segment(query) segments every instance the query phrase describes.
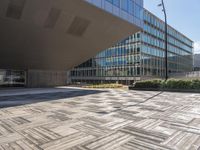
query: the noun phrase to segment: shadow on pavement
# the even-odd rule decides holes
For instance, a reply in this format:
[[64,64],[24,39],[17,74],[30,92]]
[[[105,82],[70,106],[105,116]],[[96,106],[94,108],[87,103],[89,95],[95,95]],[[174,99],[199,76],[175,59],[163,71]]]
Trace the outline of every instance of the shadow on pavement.
[[86,90],[78,89],[66,91],[62,91],[62,88],[60,93],[58,89],[55,89],[58,91],[48,93],[30,94],[17,95],[5,96],[0,96],[0,108],[4,108],[18,106],[27,104],[31,104],[40,102],[51,101],[60,99],[76,97],[80,96],[84,96],[88,95],[101,93],[107,91],[93,90]]

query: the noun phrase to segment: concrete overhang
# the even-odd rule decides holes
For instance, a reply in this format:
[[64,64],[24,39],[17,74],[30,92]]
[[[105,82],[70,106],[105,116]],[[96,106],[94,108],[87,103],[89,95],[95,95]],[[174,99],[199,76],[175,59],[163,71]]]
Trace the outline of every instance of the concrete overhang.
[[67,70],[85,61],[101,51],[113,45],[132,34],[140,30],[139,27],[113,15],[82,0],[0,0],[0,68],[7,69],[38,69],[61,70]]

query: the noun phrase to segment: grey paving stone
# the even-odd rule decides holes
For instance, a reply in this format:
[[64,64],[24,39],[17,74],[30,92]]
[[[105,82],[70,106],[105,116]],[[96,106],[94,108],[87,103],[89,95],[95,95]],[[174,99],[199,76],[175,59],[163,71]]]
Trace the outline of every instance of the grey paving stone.
[[53,93],[52,89],[50,93],[34,92],[29,91],[28,95],[24,94],[22,95],[16,93],[9,96],[9,94],[0,96],[0,149],[5,150],[10,149],[29,150],[66,150],[133,150],[137,149],[148,150],[200,150],[200,94],[184,93],[157,92],[141,91],[129,91],[121,89],[91,90],[75,89],[66,91],[62,89],[62,91],[57,90]]

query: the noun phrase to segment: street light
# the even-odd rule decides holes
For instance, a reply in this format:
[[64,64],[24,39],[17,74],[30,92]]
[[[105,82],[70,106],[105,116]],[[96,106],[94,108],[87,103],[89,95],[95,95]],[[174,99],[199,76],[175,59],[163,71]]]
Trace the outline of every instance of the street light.
[[168,33],[167,29],[168,31],[167,26],[168,26],[167,23],[167,16],[165,7],[164,0],[161,0],[161,4],[158,5],[160,8],[162,5],[163,9],[162,11],[164,12],[165,22],[165,80],[169,79],[168,78],[168,56],[167,58],[168,52],[168,36],[167,31]]

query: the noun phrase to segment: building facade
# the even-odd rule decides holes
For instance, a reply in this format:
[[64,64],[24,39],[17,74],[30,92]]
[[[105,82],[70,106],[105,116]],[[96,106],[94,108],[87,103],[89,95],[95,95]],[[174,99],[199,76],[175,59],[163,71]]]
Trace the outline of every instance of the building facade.
[[110,13],[127,21],[133,24],[135,24],[140,27],[144,26],[143,25],[143,0],[85,0],[88,2]]
[[[136,32],[140,31],[143,25],[143,0],[52,0],[0,0],[0,48],[1,52],[0,59],[0,69],[19,70],[24,70],[27,74],[27,87],[34,87],[49,86],[49,81],[50,82],[55,84],[50,84],[50,86],[65,85],[67,79],[66,72],[78,65],[105,49],[113,45],[119,41]],[[36,85],[35,82],[39,82]]]
[[[94,57],[90,59],[84,63],[74,68],[71,72],[71,78],[72,82],[90,82],[94,83],[105,82],[117,82],[125,84],[130,84],[136,80],[140,80],[152,78],[163,78],[165,74],[165,36],[164,32],[165,26],[163,21],[145,9],[143,16],[144,22],[143,26],[143,30],[132,35],[120,42],[114,46],[103,51],[99,53]],[[193,62],[193,41],[188,38],[170,26],[168,26],[168,70],[169,74],[177,73],[182,72],[187,72],[192,70]]]

